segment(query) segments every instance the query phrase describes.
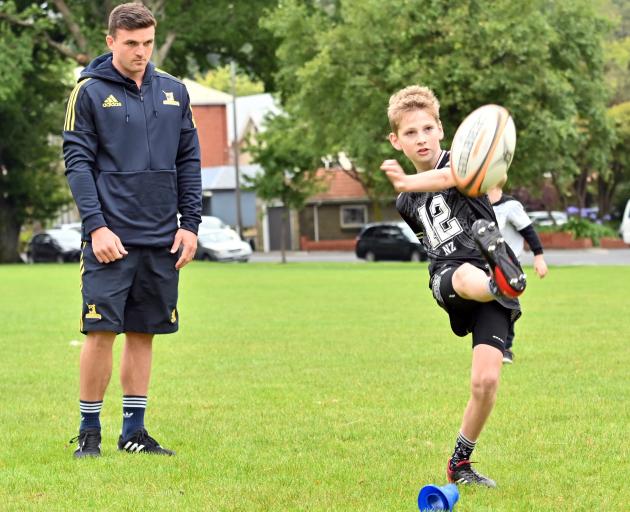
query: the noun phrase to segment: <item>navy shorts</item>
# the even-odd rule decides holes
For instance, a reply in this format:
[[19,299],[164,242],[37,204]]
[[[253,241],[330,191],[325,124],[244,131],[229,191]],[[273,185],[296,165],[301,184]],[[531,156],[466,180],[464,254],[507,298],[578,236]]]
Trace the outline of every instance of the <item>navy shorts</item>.
[[105,264],[99,263],[92,250],[91,242],[83,245],[80,264],[83,305],[80,330],[84,335],[91,331],[134,332],[153,334],[171,333],[178,330],[178,316],[177,307],[179,271],[174,268],[179,255],[170,253],[170,248],[126,247],[128,254],[120,260]]
[[492,346],[503,352],[510,327],[515,320],[520,316],[520,310],[508,309],[494,300],[489,302],[479,302],[462,298],[455,292],[452,282],[452,276],[457,267],[447,267],[439,270],[431,276],[431,288],[435,299],[442,308],[448,313],[452,331],[458,336],[462,337],[472,332],[472,343],[473,349],[476,345],[483,344]]

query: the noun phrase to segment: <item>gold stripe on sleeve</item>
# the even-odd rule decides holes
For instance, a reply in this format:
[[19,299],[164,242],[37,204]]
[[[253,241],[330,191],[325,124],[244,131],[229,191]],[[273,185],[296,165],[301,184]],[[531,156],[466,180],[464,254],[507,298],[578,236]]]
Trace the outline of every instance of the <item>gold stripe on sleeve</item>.
[[87,78],[76,85],[71,94],[68,102],[65,119],[64,128],[65,131],[74,130],[75,118],[75,109],[76,101],[80,91],[81,87],[87,83],[91,78]]
[[194,128],[196,128],[196,124],[194,116],[194,113],[192,107],[189,102],[189,106],[191,113],[191,118],[193,125]]

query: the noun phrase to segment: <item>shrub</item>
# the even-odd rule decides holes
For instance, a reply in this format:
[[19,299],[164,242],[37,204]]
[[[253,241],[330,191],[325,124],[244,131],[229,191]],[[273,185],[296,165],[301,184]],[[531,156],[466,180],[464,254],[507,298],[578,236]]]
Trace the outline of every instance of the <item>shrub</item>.
[[580,238],[590,238],[594,246],[599,246],[601,237],[617,237],[617,233],[612,228],[605,225],[596,223],[584,218],[576,217],[570,217],[567,223],[562,226],[562,230],[570,232],[575,239]]

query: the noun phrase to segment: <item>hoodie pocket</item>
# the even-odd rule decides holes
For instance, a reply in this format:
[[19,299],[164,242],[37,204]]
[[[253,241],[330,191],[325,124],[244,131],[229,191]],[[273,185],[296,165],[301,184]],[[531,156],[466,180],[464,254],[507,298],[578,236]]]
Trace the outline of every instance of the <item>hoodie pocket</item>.
[[162,234],[176,229],[177,223],[178,198],[177,193],[177,178],[175,170],[147,170],[143,171],[126,171],[100,172],[97,181],[97,188],[101,202],[101,207],[108,224],[116,233],[116,229],[123,232],[130,231],[151,234]]

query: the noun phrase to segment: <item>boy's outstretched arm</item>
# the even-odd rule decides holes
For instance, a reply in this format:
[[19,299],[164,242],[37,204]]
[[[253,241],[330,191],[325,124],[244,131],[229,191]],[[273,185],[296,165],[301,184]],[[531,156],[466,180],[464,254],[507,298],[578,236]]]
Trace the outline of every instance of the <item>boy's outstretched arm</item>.
[[385,172],[389,180],[397,192],[438,192],[455,186],[455,182],[449,167],[424,171],[414,175],[407,175],[396,160],[385,160],[379,168]]

